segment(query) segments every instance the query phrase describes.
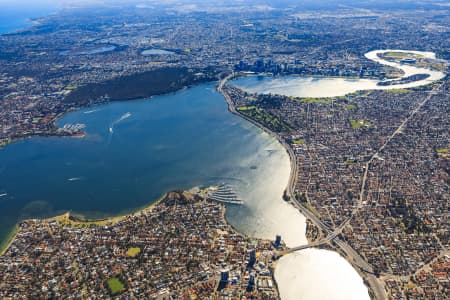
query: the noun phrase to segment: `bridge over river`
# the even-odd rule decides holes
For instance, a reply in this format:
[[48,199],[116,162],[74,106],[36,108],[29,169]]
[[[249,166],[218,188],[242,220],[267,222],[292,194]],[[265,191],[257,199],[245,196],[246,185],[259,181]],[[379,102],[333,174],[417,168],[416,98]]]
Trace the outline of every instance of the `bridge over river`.
[[373,269],[370,265],[363,261],[358,259],[358,257],[353,256],[352,253],[346,244],[346,243],[341,240],[337,237],[338,233],[331,233],[331,234],[322,239],[318,240],[318,241],[295,247],[289,248],[283,250],[278,252],[275,258],[278,260],[283,256],[291,253],[311,248],[315,248],[329,243],[333,241],[340,247],[344,250],[351,259],[352,264],[358,267],[361,271],[369,274],[376,275]]
[[310,248],[318,247],[322,245],[324,245],[328,243],[336,237],[336,235],[334,232],[326,237],[318,241],[295,247],[289,248],[279,252],[277,258],[279,258],[283,256],[294,252],[299,251]]

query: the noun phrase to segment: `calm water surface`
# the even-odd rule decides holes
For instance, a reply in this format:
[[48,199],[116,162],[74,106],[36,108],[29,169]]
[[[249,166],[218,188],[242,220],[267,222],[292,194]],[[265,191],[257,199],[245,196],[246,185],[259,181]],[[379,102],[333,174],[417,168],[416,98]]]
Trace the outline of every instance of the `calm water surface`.
[[410,76],[416,74],[429,74],[428,78],[410,83],[382,86],[376,84],[380,81],[371,79],[333,78],[306,76],[282,76],[278,77],[268,76],[252,76],[244,77],[234,80],[233,84],[251,92],[267,94],[270,93],[298,97],[330,97],[341,96],[361,90],[384,90],[402,88],[411,88],[426,85],[445,77],[444,73],[415,66],[386,61],[378,57],[377,54],[391,51],[413,53],[432,59],[436,58],[434,53],[430,52],[402,50],[375,50],[365,54],[365,57],[379,63],[397,68],[403,71],[403,77]]
[[[68,114],[59,121],[59,125],[79,123],[86,124],[87,135],[84,139],[68,138],[33,138],[11,144],[0,151],[0,194],[8,194],[0,198],[0,220],[3,238],[7,230],[20,218],[51,215],[69,210],[92,217],[100,217],[129,211],[147,204],[169,190],[210,184],[229,183],[246,201],[245,207],[229,207],[228,217],[240,231],[259,237],[273,238],[276,233],[283,232],[286,239],[295,242],[304,242],[304,218],[280,198],[287,183],[290,167],[287,153],[274,139],[254,126],[229,113],[221,95],[213,89],[214,84],[204,84],[184,91],[147,100],[120,102],[85,109]],[[285,217],[292,220],[287,227]]]
[[0,34],[15,31],[32,25],[31,18],[37,18],[45,16],[55,12],[62,7],[61,1],[53,0],[35,0],[31,1],[23,0],[0,0]]
[[[127,212],[152,202],[165,192],[175,189],[184,189],[199,185],[229,183],[246,203],[242,206],[230,206],[227,211],[227,218],[239,231],[255,237],[271,238],[280,233],[289,247],[306,244],[305,231],[305,218],[296,210],[281,199],[282,193],[288,182],[290,165],[287,153],[277,141],[251,124],[228,112],[224,99],[214,88],[215,83],[208,83],[175,93],[144,100],[111,103],[70,113],[59,121],[59,125],[81,123],[86,125],[87,136],[83,139],[50,137],[46,138],[32,138],[12,144],[0,150],[0,237],[4,238],[8,231],[19,218],[40,217],[54,215],[68,210],[96,218]],[[275,273],[283,299],[369,299],[368,292],[361,279],[351,265],[336,253],[317,249],[311,249],[287,255],[281,259]]]
[[[153,201],[166,191],[199,185],[225,183],[232,185],[245,202],[244,206],[229,206],[227,212],[227,219],[240,231],[251,236],[271,239],[276,234],[280,234],[289,246],[305,244],[305,218],[295,209],[280,198],[288,182],[290,163],[287,153],[276,140],[253,125],[228,112],[224,99],[214,88],[214,84],[205,84],[176,93],[144,100],[111,103],[70,113],[58,122],[60,126],[69,123],[86,123],[87,136],[83,139],[50,137],[46,138],[32,138],[12,144],[0,150],[0,194],[7,193],[0,200],[0,227],[3,238],[18,218],[54,215],[69,210],[96,218],[130,211]],[[322,282],[329,269],[342,269],[348,273],[355,272],[343,258],[331,261],[325,274],[316,270],[313,277],[307,273],[305,268],[291,269],[295,264],[277,268],[281,288],[292,284],[288,274]],[[326,255],[321,249],[304,252],[310,260],[322,260]],[[366,290],[361,281],[351,278],[342,281],[342,286],[358,286],[360,290]],[[336,299],[346,299],[347,291],[341,298],[336,291]],[[284,292],[283,299],[295,299]],[[302,294],[313,286],[302,288]],[[336,286],[330,284],[329,291],[334,290]],[[321,286],[322,290],[327,291],[329,286]],[[297,299],[314,299],[303,296]]]
[[307,249],[302,251],[296,252],[281,258],[274,273],[279,286],[281,298],[285,300],[296,300],[301,299],[312,300],[316,299],[325,300],[334,300],[338,299],[347,300],[359,300],[370,299],[367,289],[358,273],[351,266],[347,261],[336,252],[316,249]]
[[152,55],[171,55],[176,53],[174,52],[161,49],[148,49],[141,52],[141,55],[147,56]]

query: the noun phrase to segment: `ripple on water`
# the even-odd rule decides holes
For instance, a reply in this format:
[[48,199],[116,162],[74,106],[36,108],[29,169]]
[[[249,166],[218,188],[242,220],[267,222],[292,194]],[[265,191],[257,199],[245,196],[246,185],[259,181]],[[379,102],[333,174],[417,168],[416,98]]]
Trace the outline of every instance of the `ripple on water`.
[[372,79],[348,78],[335,78],[302,76],[281,76],[277,77],[269,76],[252,76],[240,78],[232,81],[235,85],[251,92],[267,94],[270,93],[298,97],[334,97],[341,96],[361,90],[382,90],[417,87],[429,84],[445,77],[445,74],[441,72],[411,65],[402,64],[394,62],[390,62],[380,58],[378,54],[389,52],[398,52],[419,54],[426,58],[435,59],[434,53],[428,52],[401,50],[375,50],[365,54],[365,57],[381,64],[401,69],[404,73],[403,78],[417,74],[426,74],[430,76],[424,79],[402,84],[395,84],[386,86],[378,85],[379,81]]
[[308,300],[313,299],[328,300],[361,300],[370,299],[367,288],[364,284],[362,279],[353,267],[341,256],[337,253],[332,251],[317,249],[308,249],[296,252],[285,256],[280,259],[275,271],[275,278],[278,284],[280,295],[283,300]]

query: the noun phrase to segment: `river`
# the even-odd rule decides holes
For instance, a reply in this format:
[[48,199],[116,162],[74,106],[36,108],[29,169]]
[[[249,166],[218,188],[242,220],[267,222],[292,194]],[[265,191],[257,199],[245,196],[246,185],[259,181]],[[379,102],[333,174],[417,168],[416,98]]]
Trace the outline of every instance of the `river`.
[[[69,211],[97,218],[130,212],[150,203],[166,192],[175,189],[186,189],[195,186],[228,183],[245,202],[242,206],[228,206],[227,219],[239,231],[253,237],[274,239],[275,234],[280,234],[288,246],[298,246],[307,243],[305,236],[305,218],[293,207],[282,200],[281,196],[288,183],[290,168],[289,158],[285,150],[275,139],[252,124],[228,112],[226,103],[223,98],[214,88],[217,83],[207,83],[171,94],[140,100],[110,103],[71,112],[58,121],[58,126],[69,124],[85,124],[86,138],[35,137],[14,143],[0,150],[0,238],[4,238],[19,218],[43,217]],[[283,256],[276,270],[276,276],[283,299],[369,299],[367,289],[356,272],[346,260],[334,252],[314,249]],[[327,88],[334,89],[334,83]]]
[[[59,125],[81,123],[86,125],[87,136],[81,139],[50,137],[35,137],[14,143],[0,150],[0,194],[7,194],[0,198],[0,227],[3,238],[18,218],[41,217],[58,214],[68,210],[94,218],[126,213],[148,204],[165,192],[174,189],[203,185],[226,183],[233,187],[244,201],[242,206],[228,206],[227,219],[238,231],[254,237],[273,239],[276,234],[281,234],[287,245],[294,246],[306,243],[305,232],[305,218],[294,208],[282,200],[281,196],[288,183],[290,168],[289,158],[284,148],[272,137],[255,126],[228,112],[223,96],[214,89],[214,83],[208,83],[171,94],[150,99],[113,103],[84,109],[68,114],[59,121]],[[355,270],[342,258],[327,267],[334,269],[343,268],[350,272]],[[318,250],[306,252],[313,259],[321,260],[326,255]],[[349,278],[344,286],[365,288],[363,283]],[[302,272],[293,272],[301,277],[312,277]],[[321,283],[321,275],[316,280]],[[330,285],[330,291],[336,288]]]
[[379,80],[354,78],[332,78],[308,76],[280,76],[276,77],[270,76],[249,76],[240,78],[233,81],[233,84],[251,92],[267,94],[267,93],[278,94],[297,97],[330,97],[341,96],[361,90],[383,90],[401,88],[408,88],[417,87],[429,84],[445,77],[444,73],[411,65],[388,61],[379,57],[378,54],[390,52],[413,53],[431,59],[435,59],[435,54],[431,52],[387,49],[389,50],[376,50],[366,53],[365,57],[376,62],[386,65],[394,67],[403,71],[402,78],[417,74],[427,74],[430,76],[425,79],[403,84],[398,84],[387,86],[378,86]]
[[175,189],[186,189],[195,186],[228,183],[246,203],[242,206],[230,206],[227,212],[228,219],[241,232],[257,237],[272,238],[278,233],[293,244],[304,243],[305,222],[302,215],[280,198],[287,184],[290,170],[289,158],[282,146],[268,134],[238,117],[229,113],[223,97],[214,89],[215,83],[208,83],[167,95],[141,100],[111,103],[79,110],[68,114],[58,121],[58,125],[73,124],[85,124],[87,135],[83,139],[48,137],[35,137],[14,143],[0,150],[0,194],[7,194],[0,198],[0,230],[3,238],[18,218],[43,217],[60,213],[68,210],[93,218],[97,218],[129,212],[150,203],[166,192]]
[[[309,299],[370,299],[367,289],[359,275],[344,258],[335,252],[315,249],[307,249],[290,254],[281,258],[275,272],[275,277],[278,283],[282,299],[286,300]],[[236,79],[230,83],[248,91],[259,93],[268,93],[299,97],[330,97],[341,96],[361,90],[409,88],[426,85],[445,77],[445,73],[409,65],[388,61],[380,58],[378,54],[390,52],[413,53],[431,59],[435,59],[435,54],[430,52],[402,50],[390,50],[377,50],[366,53],[365,57],[371,60],[400,69],[403,73],[402,78],[417,74],[429,74],[428,78],[405,84],[397,84],[386,86],[380,86],[377,80],[365,79],[332,78],[289,76],[280,77],[264,76],[250,76]]]

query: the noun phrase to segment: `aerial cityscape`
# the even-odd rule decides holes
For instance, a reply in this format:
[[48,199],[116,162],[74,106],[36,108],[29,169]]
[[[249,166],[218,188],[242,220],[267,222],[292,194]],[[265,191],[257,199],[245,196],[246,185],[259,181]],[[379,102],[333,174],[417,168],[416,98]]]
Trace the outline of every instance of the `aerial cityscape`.
[[0,299],[430,299],[449,299],[450,285],[450,4],[445,0],[357,1],[223,0],[219,1],[93,0],[36,0],[0,3],[0,111]]

